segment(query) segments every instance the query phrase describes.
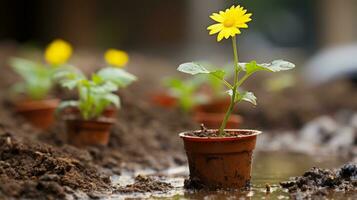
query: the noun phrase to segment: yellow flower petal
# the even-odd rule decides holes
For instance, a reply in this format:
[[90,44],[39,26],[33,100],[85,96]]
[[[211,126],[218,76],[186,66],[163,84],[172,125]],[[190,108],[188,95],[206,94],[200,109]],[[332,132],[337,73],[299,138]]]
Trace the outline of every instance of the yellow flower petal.
[[105,59],[108,64],[114,67],[121,67],[125,66],[128,62],[129,61],[129,57],[127,53],[123,51],[115,49],[109,49],[105,52],[104,57]]
[[58,65],[66,63],[71,56],[72,54],[72,49],[71,45],[67,42],[63,40],[59,39],[57,39],[55,40],[47,46],[46,50],[44,55],[46,62],[52,65]]
[[223,25],[219,23],[220,24],[215,24],[208,27],[207,29],[211,31],[209,33],[210,35],[215,34],[222,30],[223,26]]
[[236,35],[241,34],[240,28],[248,28],[248,27],[247,23],[253,19],[249,18],[253,15],[251,13],[247,13],[247,10],[243,7],[239,5],[235,6],[234,5],[229,8],[228,8],[223,11],[219,11],[218,13],[213,13],[210,17],[215,21],[219,23],[211,25],[206,29],[209,30],[210,35],[218,33],[217,37],[217,41],[221,41],[224,38],[228,39],[229,37],[233,37]]
[[218,22],[223,22],[223,17],[220,15],[216,13],[214,13],[209,17]]

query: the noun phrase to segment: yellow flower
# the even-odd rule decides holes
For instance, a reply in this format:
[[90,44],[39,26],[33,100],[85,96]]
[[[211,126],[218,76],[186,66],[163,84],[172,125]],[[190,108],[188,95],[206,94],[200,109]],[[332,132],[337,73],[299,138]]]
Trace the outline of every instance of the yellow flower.
[[107,63],[112,66],[117,67],[121,67],[125,66],[128,62],[129,61],[129,57],[127,53],[123,51],[115,49],[108,49],[105,53],[104,57]]
[[58,65],[66,63],[72,54],[72,49],[71,45],[67,42],[63,40],[59,39],[56,39],[48,45],[45,51],[45,55],[44,56],[47,63],[54,65]]
[[247,10],[242,7],[238,5],[239,6],[232,6],[231,8],[227,9],[224,11],[220,11],[218,15],[218,13],[214,13],[210,16],[214,21],[219,22],[208,27],[207,30],[210,30],[209,34],[211,35],[214,34],[218,33],[217,40],[218,42],[222,40],[223,38],[227,39],[241,33],[240,28],[248,28],[247,22],[251,21],[251,13],[247,13]]

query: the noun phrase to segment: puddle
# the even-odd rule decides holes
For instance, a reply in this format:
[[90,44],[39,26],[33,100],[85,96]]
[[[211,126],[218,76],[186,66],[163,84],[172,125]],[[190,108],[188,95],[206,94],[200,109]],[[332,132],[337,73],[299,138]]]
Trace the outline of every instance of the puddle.
[[[284,153],[257,153],[254,158],[252,180],[252,190],[245,192],[228,192],[224,191],[214,192],[199,192],[187,191],[183,189],[183,184],[184,178],[188,176],[188,168],[184,166],[169,169],[158,173],[151,170],[145,170],[134,173],[125,173],[121,176],[112,177],[113,182],[114,184],[124,186],[133,183],[135,175],[142,174],[153,176],[158,180],[172,184],[174,188],[168,192],[163,193],[158,192],[154,193],[116,194],[111,196],[110,199],[179,199],[256,199],[290,199],[287,192],[280,188],[279,182],[287,180],[289,177],[302,175],[304,172],[313,167],[330,168],[336,168],[347,162],[347,160],[342,160],[337,157],[317,158],[302,154]],[[333,193],[328,197],[335,199],[357,198],[357,194],[353,193]],[[266,191],[266,184],[271,185],[271,191],[268,195]]]

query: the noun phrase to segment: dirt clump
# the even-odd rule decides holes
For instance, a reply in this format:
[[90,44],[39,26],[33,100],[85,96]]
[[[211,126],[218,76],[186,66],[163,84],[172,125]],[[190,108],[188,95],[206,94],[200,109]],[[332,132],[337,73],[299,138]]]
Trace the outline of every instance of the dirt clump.
[[135,182],[132,184],[124,186],[117,189],[116,192],[123,193],[134,193],[157,192],[165,192],[173,188],[173,186],[172,185],[168,183],[162,182],[151,177],[140,175],[139,175],[135,177]]
[[306,172],[302,176],[293,178],[289,181],[279,183],[283,188],[288,189],[288,191],[294,199],[307,199],[316,198],[320,196],[327,196],[331,192],[342,192],[357,191],[357,164],[356,163],[352,164],[347,164],[339,169],[334,170],[315,168],[313,168]]
[[46,199],[54,199],[63,198],[67,195],[73,194],[78,190],[89,194],[96,191],[100,191],[104,192],[110,190],[110,181],[109,177],[104,176],[99,173],[95,167],[88,163],[78,160],[73,156],[51,146],[42,143],[36,142],[26,139],[25,141],[19,137],[15,137],[10,133],[0,131],[0,197],[15,198]]

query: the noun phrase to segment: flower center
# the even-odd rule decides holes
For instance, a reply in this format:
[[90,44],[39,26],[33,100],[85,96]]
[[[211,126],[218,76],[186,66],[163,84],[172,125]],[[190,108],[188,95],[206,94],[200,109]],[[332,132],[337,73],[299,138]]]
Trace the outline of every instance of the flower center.
[[230,18],[225,20],[224,19],[223,25],[226,27],[231,27],[235,24],[235,20]]

